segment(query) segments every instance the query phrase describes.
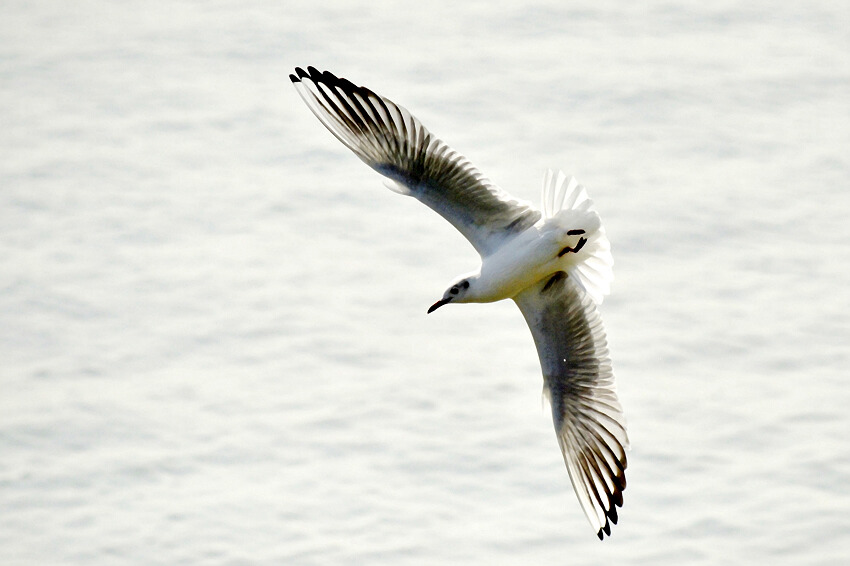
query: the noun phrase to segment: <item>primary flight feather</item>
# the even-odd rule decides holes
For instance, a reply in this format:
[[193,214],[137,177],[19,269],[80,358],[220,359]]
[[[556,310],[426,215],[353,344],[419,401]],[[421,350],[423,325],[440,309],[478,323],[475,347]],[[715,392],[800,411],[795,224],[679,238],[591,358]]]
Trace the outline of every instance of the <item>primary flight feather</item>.
[[513,298],[528,324],[540,357],[545,392],[551,405],[557,439],[578,501],[601,540],[618,520],[617,508],[622,506],[628,443],[624,415],[617,397],[605,335],[597,307],[611,287],[613,260],[603,226],[584,188],[561,173],[547,172],[544,181],[542,211],[512,197],[488,180],[462,156],[433,135],[407,110],[366,88],[309,66],[289,76],[305,103],[332,134],[369,166],[389,179],[392,190],[416,198],[445,218],[468,239],[481,256],[480,268],[458,278],[428,312],[450,303],[489,302]]

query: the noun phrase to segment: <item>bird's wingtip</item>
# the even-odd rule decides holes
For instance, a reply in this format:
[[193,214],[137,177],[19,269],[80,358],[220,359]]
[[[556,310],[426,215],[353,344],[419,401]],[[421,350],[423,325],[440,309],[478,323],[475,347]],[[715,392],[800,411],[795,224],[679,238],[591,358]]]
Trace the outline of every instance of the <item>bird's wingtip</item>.
[[295,67],[294,72],[288,76],[293,83],[303,82],[301,81],[305,78],[311,79],[314,76],[320,74],[317,70],[311,66],[308,66],[306,71],[301,67]]

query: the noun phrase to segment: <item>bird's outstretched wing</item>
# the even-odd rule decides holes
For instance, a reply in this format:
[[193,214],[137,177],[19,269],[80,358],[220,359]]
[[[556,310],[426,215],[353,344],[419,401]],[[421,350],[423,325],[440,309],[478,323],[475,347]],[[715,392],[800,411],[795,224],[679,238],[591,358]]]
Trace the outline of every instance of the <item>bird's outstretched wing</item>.
[[514,297],[531,330],[538,352],[543,373],[545,389],[551,403],[556,435],[575,491],[582,507],[600,539],[610,532],[610,523],[616,524],[618,518],[616,507],[622,507],[628,444],[624,415],[616,394],[614,378],[601,319],[593,302],[565,272],[558,272]]
[[435,137],[407,110],[370,90],[309,66],[306,71],[298,67],[290,78],[307,105],[331,133],[368,165],[397,184],[397,191],[413,196],[440,214],[460,231],[483,257],[495,250],[506,236],[523,231],[537,222],[542,214],[529,204],[511,198],[508,194],[491,183],[464,157]]

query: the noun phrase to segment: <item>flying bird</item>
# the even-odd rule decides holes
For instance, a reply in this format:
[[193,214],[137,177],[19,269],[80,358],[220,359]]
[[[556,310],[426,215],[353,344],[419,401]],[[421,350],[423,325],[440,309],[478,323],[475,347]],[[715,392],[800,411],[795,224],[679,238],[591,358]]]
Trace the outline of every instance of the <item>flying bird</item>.
[[611,288],[613,261],[608,240],[593,203],[583,186],[561,172],[547,171],[543,182],[542,210],[514,198],[485,178],[467,159],[430,133],[409,111],[372,91],[325,71],[297,68],[289,77],[306,104],[326,128],[356,156],[387,179],[389,189],[416,198],[446,219],[467,238],[482,258],[478,269],[457,278],[427,313],[451,303],[485,303],[511,298],[518,306],[531,330],[542,368],[545,395],[550,401],[556,435],[571,481],[582,508],[601,541],[618,519],[617,507],[622,507],[628,440],[622,407],[618,401],[605,333],[597,307]]

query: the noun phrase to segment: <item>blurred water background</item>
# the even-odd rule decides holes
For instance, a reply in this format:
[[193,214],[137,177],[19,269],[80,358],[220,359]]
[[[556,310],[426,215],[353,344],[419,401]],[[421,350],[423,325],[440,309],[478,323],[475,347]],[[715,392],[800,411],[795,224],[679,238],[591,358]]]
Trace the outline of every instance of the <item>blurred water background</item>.
[[[850,557],[850,386],[847,379],[850,309],[850,7],[841,2],[425,2],[412,5],[384,1],[34,2],[6,0],[0,6],[0,520],[0,563],[6,565],[471,564],[838,564]],[[453,276],[476,267],[477,255],[458,233],[423,205],[393,194],[315,121],[286,77],[295,65],[325,67],[404,105],[511,194],[536,202],[545,168],[562,168],[588,186],[607,227],[616,260],[614,290],[602,308],[632,443],[624,509],[611,538],[599,543],[575,500],[541,396],[542,378],[530,335],[513,303],[449,308],[424,315]]]

